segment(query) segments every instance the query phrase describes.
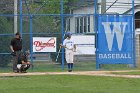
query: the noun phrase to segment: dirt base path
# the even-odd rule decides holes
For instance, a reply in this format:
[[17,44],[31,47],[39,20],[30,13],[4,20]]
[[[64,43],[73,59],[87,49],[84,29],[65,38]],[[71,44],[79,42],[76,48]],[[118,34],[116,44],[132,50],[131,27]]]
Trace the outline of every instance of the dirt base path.
[[106,76],[117,77],[132,78],[140,78],[140,75],[125,75],[115,74],[112,72],[140,72],[140,70],[123,70],[121,71],[81,71],[67,72],[36,72],[22,73],[0,73],[0,76],[20,76],[35,75],[83,75],[98,76]]

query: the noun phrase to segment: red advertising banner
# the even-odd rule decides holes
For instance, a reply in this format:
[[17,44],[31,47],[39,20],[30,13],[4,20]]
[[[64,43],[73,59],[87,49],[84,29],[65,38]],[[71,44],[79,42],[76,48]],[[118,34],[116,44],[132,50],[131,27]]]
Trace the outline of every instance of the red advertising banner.
[[56,52],[56,37],[33,37],[33,52]]

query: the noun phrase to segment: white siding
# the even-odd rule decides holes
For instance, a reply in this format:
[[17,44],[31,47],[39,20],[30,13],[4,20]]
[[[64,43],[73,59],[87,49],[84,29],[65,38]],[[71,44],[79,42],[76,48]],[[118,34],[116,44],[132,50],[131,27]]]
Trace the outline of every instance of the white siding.
[[[116,0],[106,0],[107,3],[106,3],[106,9],[108,9],[106,12],[115,12],[115,13],[123,14],[124,12],[128,11],[130,8],[132,8],[132,4],[131,3],[132,3],[132,0],[117,0],[117,2],[112,7],[111,5],[116,1]],[[134,0],[135,1],[135,5],[138,5],[137,3],[140,3],[140,0]],[[99,9],[99,12],[101,13],[101,8],[100,8],[101,6],[99,6],[100,9]],[[101,3],[101,0],[99,0],[99,2],[98,3]],[[111,6],[111,7],[110,6]],[[110,7],[110,8],[109,7]],[[108,9],[109,8],[109,9]]]
[[93,14],[94,13],[93,9],[94,11],[94,7],[92,6],[88,7],[84,7],[77,9],[73,11],[73,14]]
[[73,17],[71,18],[70,27],[70,32],[75,33],[75,18]]

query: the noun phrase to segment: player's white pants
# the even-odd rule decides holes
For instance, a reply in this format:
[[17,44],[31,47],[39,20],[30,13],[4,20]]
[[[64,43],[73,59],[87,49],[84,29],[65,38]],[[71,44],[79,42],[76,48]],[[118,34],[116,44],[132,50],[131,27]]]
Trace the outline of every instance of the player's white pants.
[[74,54],[72,50],[67,50],[65,56],[67,63],[73,63],[73,54]]

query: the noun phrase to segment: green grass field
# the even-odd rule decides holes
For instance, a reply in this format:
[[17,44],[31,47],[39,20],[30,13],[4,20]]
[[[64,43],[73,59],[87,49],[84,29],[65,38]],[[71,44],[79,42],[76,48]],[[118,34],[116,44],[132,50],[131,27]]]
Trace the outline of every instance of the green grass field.
[[0,79],[0,93],[139,93],[140,89],[139,87],[140,85],[140,79],[123,78],[109,77],[103,77],[91,76],[73,75],[41,75],[43,76],[38,75],[34,76],[11,76],[7,77],[1,76]]
[[[140,89],[139,87],[140,85],[140,79],[128,78],[109,77],[99,76],[93,76],[73,75],[36,75],[34,76],[0,76],[0,93],[139,93]],[[67,66],[66,64],[63,71],[60,64],[37,62],[35,64],[34,62],[34,67],[29,69],[28,72],[63,72],[67,71]],[[74,71],[94,71],[96,70],[96,66],[95,62],[78,62],[74,64]],[[117,65],[102,65],[101,69],[99,70],[135,70],[135,68],[127,68],[127,66],[125,65],[119,64]],[[10,66],[6,67],[1,67],[0,69],[0,73],[7,72],[12,72],[12,67]],[[140,75],[139,72],[140,74],[139,70],[138,72],[123,72],[116,73],[118,72],[114,72],[111,74],[125,74]]]
[[[33,63],[34,65],[32,69],[32,67],[27,71],[32,72],[56,72],[67,71],[67,67],[66,63],[63,70],[61,67],[62,67],[61,64],[49,62],[35,62]],[[95,71],[96,69],[96,63],[94,62],[75,62],[74,65],[74,71]],[[128,68],[126,64],[103,64],[105,65],[101,65],[101,69],[99,70],[123,70],[136,69],[134,68]],[[6,67],[0,67],[0,73],[5,72],[12,72],[12,64],[10,64]]]

